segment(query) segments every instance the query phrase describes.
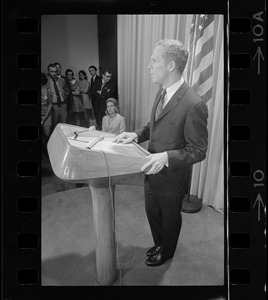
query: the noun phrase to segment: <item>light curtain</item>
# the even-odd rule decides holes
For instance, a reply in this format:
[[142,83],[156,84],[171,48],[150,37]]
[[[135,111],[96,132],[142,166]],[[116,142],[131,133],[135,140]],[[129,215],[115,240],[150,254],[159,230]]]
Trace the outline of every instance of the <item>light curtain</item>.
[[204,203],[213,207],[218,211],[222,212],[224,208],[224,169],[223,128],[224,96],[223,90],[224,78],[224,68],[223,63],[224,59],[223,54],[223,16],[215,15],[214,34],[214,46],[213,69],[213,90],[212,99],[207,103],[209,115],[208,122],[209,141],[207,154],[207,158],[203,161],[193,166],[192,180],[191,185],[190,194],[196,196],[201,199]]
[[[191,24],[192,19],[192,15],[118,15],[118,93],[120,108],[120,113],[124,116],[126,121],[127,131],[133,131],[145,125],[150,119],[151,110],[157,92],[160,87],[152,83],[149,73],[148,66],[152,51],[156,42],[164,38],[178,39],[187,47]],[[215,16],[215,29],[216,35],[214,45],[214,58],[213,83],[214,87],[213,94],[213,100],[208,102],[209,116],[209,122],[208,126],[210,141],[206,160],[197,166],[193,168],[193,172],[191,190],[192,194],[204,200],[202,201],[220,211],[223,207],[223,100],[223,20],[221,16]]]

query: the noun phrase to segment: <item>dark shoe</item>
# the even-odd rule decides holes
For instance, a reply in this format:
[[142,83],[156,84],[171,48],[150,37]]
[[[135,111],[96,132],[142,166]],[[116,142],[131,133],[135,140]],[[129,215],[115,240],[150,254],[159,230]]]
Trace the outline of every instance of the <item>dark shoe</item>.
[[152,267],[160,266],[160,265],[164,264],[167,260],[172,258],[174,256],[168,257],[163,257],[161,253],[159,253],[155,255],[148,258],[145,262],[146,265]]
[[147,257],[148,256],[149,257],[153,256],[158,253],[161,247],[159,246],[155,246],[151,248],[146,252]]

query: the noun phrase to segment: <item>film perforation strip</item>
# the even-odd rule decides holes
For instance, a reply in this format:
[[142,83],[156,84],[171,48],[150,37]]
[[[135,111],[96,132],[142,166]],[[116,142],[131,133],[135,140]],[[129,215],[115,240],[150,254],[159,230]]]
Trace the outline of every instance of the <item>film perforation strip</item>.
[[17,32],[21,34],[30,34],[37,33],[39,29],[39,23],[37,18],[31,17],[20,17],[16,19],[17,28]]
[[232,89],[230,92],[230,104],[233,105],[238,105],[240,106],[250,104],[251,100],[251,92],[247,89]]
[[[16,99],[22,113],[20,117],[20,122],[16,129],[16,136],[21,150],[25,153],[24,158],[17,161],[16,172],[22,185],[26,185],[37,184],[40,179],[40,172],[39,159],[33,160],[30,153],[34,153],[39,146],[39,142],[40,136],[39,132],[40,128],[35,124],[39,124],[39,85],[37,85],[37,89],[31,89],[35,85],[28,82],[28,78],[32,79],[33,72],[40,72],[39,56],[38,51],[34,51],[26,45],[23,51],[20,48],[16,56],[16,65],[22,76],[21,85],[17,92]],[[40,191],[35,193],[32,191],[25,195],[17,199],[17,211],[20,216],[20,220],[23,224],[21,231],[17,233],[17,246],[25,258],[17,270],[16,277],[18,285],[37,285],[40,281],[39,265],[31,262],[31,256],[39,256],[40,252],[40,236],[38,232],[40,228],[36,227],[37,233],[34,229],[33,223],[36,218],[40,217]],[[39,22],[38,18],[28,17],[18,17],[16,23],[16,27],[18,35],[27,42],[34,39],[39,30]],[[37,82],[39,82],[38,76],[35,76]]]
[[[229,233],[230,289],[230,294],[234,299],[239,298],[253,299],[256,295],[258,299],[264,299],[266,291],[264,278],[265,270],[258,259],[253,263],[258,248],[258,255],[264,259],[264,245],[265,231],[262,226],[265,213],[264,204],[262,196],[264,190],[257,189],[258,181],[264,187],[265,169],[259,158],[256,158],[248,149],[256,149],[255,155],[258,155],[258,141],[260,137],[259,131],[262,126],[257,126],[262,114],[258,107],[262,105],[258,94],[264,76],[260,76],[263,71],[262,57],[262,37],[264,21],[262,9],[252,8],[247,14],[239,11],[235,5],[230,6],[230,55],[230,105],[229,140],[230,144],[229,181]],[[259,291],[258,295],[254,294],[254,288]],[[265,95],[263,84],[261,94]],[[263,249],[257,247],[263,244]],[[256,182],[256,173],[259,177]]]
[[249,18],[245,17],[232,17],[230,21],[230,32],[233,34],[238,34],[245,33],[249,34],[251,29],[251,21]]
[[38,90],[32,90],[24,89],[26,90],[21,89],[17,91],[17,103],[20,105],[24,106],[28,106],[37,105],[39,100]]

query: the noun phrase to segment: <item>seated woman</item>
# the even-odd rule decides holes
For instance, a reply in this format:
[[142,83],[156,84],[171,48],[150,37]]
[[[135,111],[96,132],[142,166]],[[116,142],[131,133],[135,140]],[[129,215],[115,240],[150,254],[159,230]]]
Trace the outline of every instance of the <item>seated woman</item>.
[[[124,117],[119,114],[119,112],[118,101],[114,98],[108,98],[106,101],[106,116],[103,117],[102,122],[102,131],[104,132],[111,133],[117,135],[125,131],[126,129],[125,121]],[[88,184],[78,183],[77,183],[75,188],[79,188],[84,186]],[[91,126],[90,125],[89,130],[96,130],[95,126]]]
[[[125,131],[126,130],[126,126],[124,117],[119,114],[118,101],[114,98],[108,98],[106,101],[106,116],[103,117],[102,122],[102,131],[104,132],[111,133],[117,135]],[[91,130],[95,130],[95,126],[90,126],[89,129]]]

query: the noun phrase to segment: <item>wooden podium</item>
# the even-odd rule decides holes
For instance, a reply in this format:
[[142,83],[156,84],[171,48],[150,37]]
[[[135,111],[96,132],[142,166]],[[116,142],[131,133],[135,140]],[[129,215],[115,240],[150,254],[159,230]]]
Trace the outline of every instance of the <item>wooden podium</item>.
[[148,161],[147,157],[150,153],[136,143],[126,144],[116,144],[111,141],[115,135],[98,131],[92,131],[82,127],[59,123],[55,128],[48,142],[48,153],[52,168],[56,176],[65,181],[78,182],[84,182],[89,184],[92,198],[94,230],[96,241],[96,257],[97,279],[99,285],[112,285],[116,279],[116,264],[115,227],[114,192],[116,184],[142,184],[144,175],[140,171],[141,167]]

